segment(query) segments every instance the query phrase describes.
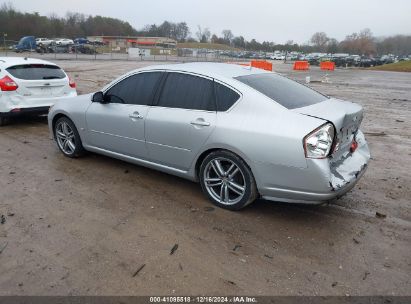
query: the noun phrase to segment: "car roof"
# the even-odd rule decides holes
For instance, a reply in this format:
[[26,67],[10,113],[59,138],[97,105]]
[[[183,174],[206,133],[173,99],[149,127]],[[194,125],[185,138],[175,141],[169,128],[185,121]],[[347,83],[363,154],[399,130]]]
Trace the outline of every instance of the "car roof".
[[52,65],[56,66],[56,64],[43,60],[34,58],[20,57],[0,57],[0,66],[4,69],[15,65],[30,64],[43,64]]
[[163,70],[185,72],[197,74],[214,78],[218,79],[223,78],[227,79],[253,74],[270,73],[261,69],[253,68],[236,64],[230,63],[217,63],[199,62],[194,63],[173,64],[165,65],[159,65],[147,67],[139,70],[140,71],[159,70]]

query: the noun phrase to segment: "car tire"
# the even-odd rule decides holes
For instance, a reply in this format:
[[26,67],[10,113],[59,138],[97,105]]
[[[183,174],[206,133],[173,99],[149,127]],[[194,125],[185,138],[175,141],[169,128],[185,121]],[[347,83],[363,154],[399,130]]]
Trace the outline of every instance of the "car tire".
[[66,156],[72,158],[77,158],[85,154],[85,150],[82,144],[80,136],[73,122],[67,117],[60,117],[56,122],[53,128],[55,140],[60,151]]
[[215,205],[222,208],[234,211],[240,210],[255,201],[258,196],[258,193],[254,177],[248,165],[237,155],[228,151],[222,150],[218,150],[207,155],[201,164],[199,172],[199,178],[202,189],[205,194],[211,201]]

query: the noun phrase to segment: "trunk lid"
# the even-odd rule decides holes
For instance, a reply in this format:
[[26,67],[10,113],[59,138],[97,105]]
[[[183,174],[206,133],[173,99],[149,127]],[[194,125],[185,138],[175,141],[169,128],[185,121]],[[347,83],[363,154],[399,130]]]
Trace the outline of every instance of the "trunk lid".
[[68,84],[68,79],[48,80],[19,80],[18,83],[19,89],[18,87],[17,92],[27,98],[40,98],[44,97],[47,98],[56,97],[60,97],[64,95],[65,88],[67,88]]
[[363,110],[361,106],[352,102],[337,100],[339,99],[328,99],[328,100],[306,107],[294,109],[292,111],[305,115],[314,117],[333,123],[336,129],[336,148],[334,149],[333,158],[337,158],[345,152],[349,151],[352,142],[361,124],[363,117]]

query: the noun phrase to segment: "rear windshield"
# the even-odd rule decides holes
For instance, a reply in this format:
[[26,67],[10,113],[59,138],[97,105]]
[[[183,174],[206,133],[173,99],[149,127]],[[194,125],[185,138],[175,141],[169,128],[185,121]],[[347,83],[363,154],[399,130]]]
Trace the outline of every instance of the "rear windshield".
[[66,77],[65,73],[57,66],[41,64],[26,64],[24,65],[18,65],[7,68],[6,70],[14,77],[25,80],[41,80],[58,79],[62,79]]
[[274,73],[266,73],[262,74],[256,74],[237,77],[234,78],[260,92],[288,109],[293,109],[313,105],[329,98],[299,83]]

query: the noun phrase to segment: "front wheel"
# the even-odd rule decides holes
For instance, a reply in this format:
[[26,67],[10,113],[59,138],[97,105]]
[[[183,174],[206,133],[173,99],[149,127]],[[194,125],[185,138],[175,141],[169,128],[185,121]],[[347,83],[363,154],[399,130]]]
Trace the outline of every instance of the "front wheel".
[[57,120],[54,127],[54,131],[55,139],[60,150],[64,155],[68,157],[73,158],[79,157],[84,154],[85,151],[82,144],[81,139],[77,130],[74,124],[70,119],[66,117],[62,117]]
[[209,154],[201,164],[199,177],[201,185],[203,191],[216,206],[226,209],[233,210],[240,210],[254,201],[258,196],[256,184],[252,172],[245,162],[239,156],[227,151],[217,151]]

